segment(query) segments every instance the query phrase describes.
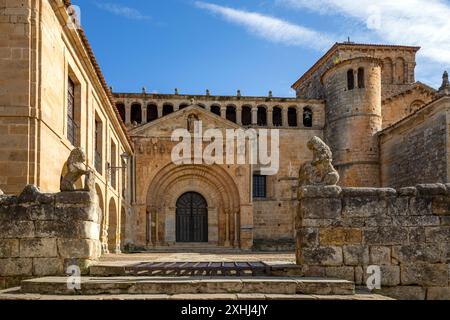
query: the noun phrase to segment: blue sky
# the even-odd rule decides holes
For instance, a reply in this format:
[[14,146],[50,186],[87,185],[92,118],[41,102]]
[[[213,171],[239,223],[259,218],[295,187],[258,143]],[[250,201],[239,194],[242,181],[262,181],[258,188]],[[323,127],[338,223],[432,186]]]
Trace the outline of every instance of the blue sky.
[[86,32],[108,84],[117,92],[140,92],[145,85],[148,92],[173,93],[175,87],[182,93],[203,94],[207,88],[212,94],[234,95],[239,88],[243,95],[266,95],[271,89],[275,96],[295,96],[290,87],[334,42],[344,42],[348,36],[355,42],[387,43],[423,46],[418,58],[417,79],[435,87],[440,85],[442,71],[450,67],[450,4],[448,0],[361,0],[357,1],[351,0],[214,0],[209,1],[181,0],[72,0],[73,4],[80,6],[82,26]]

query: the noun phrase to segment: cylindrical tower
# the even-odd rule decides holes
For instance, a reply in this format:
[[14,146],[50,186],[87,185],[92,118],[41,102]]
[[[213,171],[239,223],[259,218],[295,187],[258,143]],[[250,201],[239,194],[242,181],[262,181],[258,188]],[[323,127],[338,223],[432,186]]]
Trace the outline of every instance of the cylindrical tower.
[[333,153],[333,163],[341,176],[340,185],[348,187],[378,187],[380,183],[380,164],[378,140],[376,135],[382,128],[381,99],[381,61],[370,57],[360,57],[338,63],[324,73],[322,79],[326,96],[326,115],[325,138]]

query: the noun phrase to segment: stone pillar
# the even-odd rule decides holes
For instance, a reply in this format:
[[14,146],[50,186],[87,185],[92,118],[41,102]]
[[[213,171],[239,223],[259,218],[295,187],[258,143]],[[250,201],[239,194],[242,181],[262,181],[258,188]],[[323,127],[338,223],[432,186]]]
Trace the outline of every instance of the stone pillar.
[[158,119],[162,117],[163,115],[163,106],[162,104],[158,104],[157,106],[158,114]]
[[222,119],[223,118],[226,118],[226,112],[227,108],[222,106],[220,110],[221,114]]
[[236,122],[238,125],[242,125],[242,106],[237,106],[236,109]]
[[256,107],[252,107],[252,125],[257,125],[257,114],[258,108]]
[[[303,107],[297,107],[297,127],[304,127],[303,122]],[[313,117],[313,121],[315,120]]]
[[141,123],[143,124],[147,123],[147,105],[144,103],[142,103],[141,108],[142,119]]
[[273,125],[273,109],[272,107],[268,107],[267,110],[267,125],[268,127],[272,127]]
[[125,104],[125,124],[127,125],[131,124],[131,104],[128,100]]
[[180,111],[179,110],[180,105],[178,103],[177,105],[174,105],[173,109],[174,107],[174,112]]
[[289,126],[288,119],[288,108],[284,106],[282,108],[282,125],[283,127],[287,127]]
[[225,218],[226,222],[225,235],[225,242],[224,246],[227,247],[231,246],[230,245],[230,212],[229,210],[225,210]]

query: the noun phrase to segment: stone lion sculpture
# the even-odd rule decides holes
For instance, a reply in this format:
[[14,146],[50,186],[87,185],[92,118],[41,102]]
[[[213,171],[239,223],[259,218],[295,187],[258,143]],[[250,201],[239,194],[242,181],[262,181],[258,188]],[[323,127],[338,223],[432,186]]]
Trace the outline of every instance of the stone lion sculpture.
[[88,192],[92,187],[94,174],[90,170],[86,170],[84,165],[86,158],[84,151],[80,148],[76,148],[71,151],[67,161],[67,165],[68,171],[64,177],[62,178],[60,188],[62,192],[69,191],[76,191],[75,183],[79,179],[84,175],[86,175],[86,186],[85,188]]
[[332,164],[332,153],[329,147],[318,137],[314,137],[307,143],[307,147],[313,152],[313,160],[304,164],[301,168],[299,174],[299,186],[312,185],[336,185],[339,181],[339,175]]

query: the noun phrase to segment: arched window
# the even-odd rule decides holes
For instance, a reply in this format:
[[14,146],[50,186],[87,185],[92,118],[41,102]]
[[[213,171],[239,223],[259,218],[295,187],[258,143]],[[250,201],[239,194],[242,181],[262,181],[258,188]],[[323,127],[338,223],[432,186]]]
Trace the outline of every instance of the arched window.
[[227,106],[226,111],[226,119],[235,123],[236,123],[236,107],[234,106]]
[[392,84],[393,72],[393,64],[391,59],[390,58],[386,58],[383,60],[382,71],[382,83],[385,84]]
[[267,126],[267,111],[265,107],[261,106],[259,106],[257,110],[257,122],[258,126]]
[[400,84],[404,84],[405,82],[405,60],[402,58],[400,57],[395,60],[395,83]]
[[274,107],[272,111],[272,118],[273,126],[281,126],[283,125],[282,120],[282,111],[280,107]]
[[187,108],[189,105],[186,103],[182,103],[181,105],[180,103],[179,110],[181,110]]
[[364,79],[365,75],[364,68],[359,68],[358,71],[358,88],[365,88],[365,77]]
[[303,123],[304,127],[312,127],[313,121],[313,115],[312,111],[310,107],[305,107],[303,111]]
[[212,107],[211,105],[211,112],[219,116],[221,116],[221,107],[217,105],[213,105]]
[[298,126],[297,119],[297,109],[294,107],[290,107],[288,110],[288,123],[289,127],[296,127]]
[[158,109],[157,105],[153,104],[149,104],[147,107],[147,122],[150,122],[155,120],[158,119]]
[[125,121],[125,105],[123,103],[120,103],[116,104],[116,109],[118,110],[120,117],[124,123]]
[[131,105],[131,123],[133,123],[135,122],[139,124],[142,123],[142,116],[141,105],[136,103]]
[[252,124],[252,115],[251,106],[243,106],[242,109],[242,124],[243,126],[247,126]]
[[173,105],[169,104],[164,104],[163,107],[163,116],[169,115],[170,114],[174,112],[174,108]]
[[354,88],[354,74],[353,69],[351,69],[347,71],[347,86],[348,90],[353,90]]

